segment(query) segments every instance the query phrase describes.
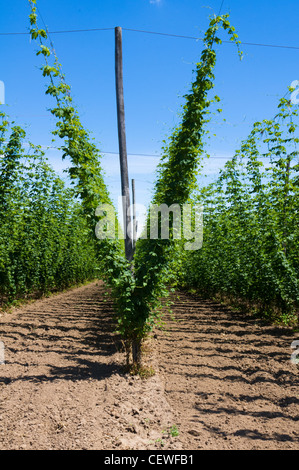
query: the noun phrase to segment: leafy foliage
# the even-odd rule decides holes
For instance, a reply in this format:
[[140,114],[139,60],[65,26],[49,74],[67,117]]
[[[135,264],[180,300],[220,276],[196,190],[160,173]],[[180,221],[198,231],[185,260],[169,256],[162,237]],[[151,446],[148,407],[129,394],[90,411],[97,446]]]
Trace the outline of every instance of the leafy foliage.
[[202,189],[196,196],[203,204],[205,209],[204,218],[204,244],[202,250],[185,257],[183,273],[180,278],[185,286],[194,287],[207,296],[219,295],[225,298],[248,304],[260,315],[275,315],[288,320],[298,306],[299,299],[298,226],[298,137],[296,137],[298,110],[286,97],[279,101],[277,114],[274,119],[255,123],[250,134],[232,159],[227,162],[216,183]]
[[97,263],[94,244],[87,227],[81,204],[75,200],[73,191],[65,187],[64,183],[50,167],[41,149],[33,146],[25,153],[23,143],[25,132],[18,125],[10,128],[5,114],[1,112],[0,139],[1,144],[0,169],[0,296],[2,302],[10,303],[16,299],[25,297],[33,293],[43,293],[53,290],[59,290],[95,278],[97,274]]
[[[112,289],[116,309],[119,330],[128,344],[132,344],[133,360],[136,364],[140,359],[140,342],[151,329],[157,320],[159,300],[166,292],[177,248],[173,240],[148,239],[138,240],[133,265],[131,267],[125,258],[122,244],[117,240],[97,240],[97,257],[102,268],[101,275]],[[195,72],[196,76],[190,92],[186,97],[181,125],[175,129],[168,143],[164,149],[165,157],[161,164],[153,202],[158,204],[162,203],[170,205],[175,202],[181,205],[187,202],[195,185],[197,171],[202,154],[203,140],[210,104],[220,98],[208,99],[208,94],[213,87],[213,71],[216,61],[214,45],[222,42],[216,35],[221,27],[228,32],[230,39],[239,45],[235,31],[228,21],[228,15],[213,18],[205,35],[205,46]],[[30,21],[31,27],[31,38],[40,40],[40,49],[36,54],[44,56],[45,63],[42,67],[43,76],[49,77],[50,83],[47,92],[55,98],[57,105],[51,112],[58,118],[56,133],[64,141],[63,150],[65,156],[69,156],[73,164],[69,171],[74,181],[77,193],[81,196],[84,209],[92,233],[94,233],[97,220],[94,209],[101,203],[111,203],[103,178],[100,163],[100,152],[91,142],[79,119],[78,114],[73,106],[69,87],[66,83],[56,56],[44,43],[47,38],[47,32],[37,27],[36,0],[29,0],[31,7]]]

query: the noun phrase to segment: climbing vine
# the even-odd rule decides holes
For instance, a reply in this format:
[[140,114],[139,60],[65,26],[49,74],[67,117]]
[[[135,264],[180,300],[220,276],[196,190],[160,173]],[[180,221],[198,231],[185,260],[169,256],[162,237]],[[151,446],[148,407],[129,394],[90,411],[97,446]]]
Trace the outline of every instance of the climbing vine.
[[205,208],[205,243],[200,251],[185,259],[184,272],[181,279],[184,285],[191,287],[210,297],[216,295],[225,300],[243,306],[259,315],[274,318],[279,318],[286,322],[295,320],[299,301],[298,222],[298,147],[299,139],[296,135],[298,127],[298,107],[292,104],[288,96],[279,100],[276,117],[255,123],[249,136],[243,143],[232,159],[227,162],[217,181],[207,187],[202,188],[196,197],[202,202]]
[[97,277],[97,263],[93,242],[87,229],[86,217],[82,212],[82,206],[74,197],[73,191],[67,187],[49,165],[44,153],[39,146],[24,144],[26,133],[21,127],[11,123],[5,113],[1,113],[0,136],[0,284],[0,306],[4,307],[32,295],[38,295],[62,289]]
[[[127,343],[132,347],[133,363],[140,364],[141,341],[153,327],[157,316],[157,305],[160,299],[166,292],[174,259],[175,244],[172,239],[163,240],[159,239],[138,239],[132,270],[125,258],[122,244],[116,239],[97,240],[98,259],[102,267],[101,275],[111,288],[117,312],[118,329]],[[209,100],[208,95],[213,87],[213,72],[216,62],[216,52],[214,46],[222,42],[217,33],[221,28],[226,30],[231,40],[239,46],[238,37],[228,19],[228,14],[212,18],[204,39],[204,49],[195,71],[195,77],[190,93],[186,95],[181,124],[174,131],[164,149],[164,157],[160,166],[153,202],[157,204],[163,203],[170,205],[175,202],[181,206],[188,201],[196,181],[196,172],[204,156],[203,144],[210,105],[220,99],[216,96]],[[54,51],[47,47],[47,31],[38,27],[36,0],[29,0],[31,7],[30,22],[32,39],[38,40],[40,47],[37,54],[44,57],[45,62],[42,68],[43,75],[51,80],[46,93],[56,98],[56,106],[51,111],[57,119],[55,134],[64,141],[62,148],[64,156],[68,156],[72,163],[70,175],[74,182],[78,194],[82,199],[85,212],[92,234],[98,221],[94,211],[100,203],[111,203],[104,181],[100,164],[100,152],[90,140],[88,133],[81,124],[78,114],[73,105],[69,87],[66,83]]]

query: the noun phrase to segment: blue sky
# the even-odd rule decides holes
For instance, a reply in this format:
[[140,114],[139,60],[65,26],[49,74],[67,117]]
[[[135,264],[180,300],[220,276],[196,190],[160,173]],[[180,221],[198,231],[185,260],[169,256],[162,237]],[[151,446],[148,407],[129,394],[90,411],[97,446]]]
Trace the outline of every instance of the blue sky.
[[[129,176],[135,179],[137,203],[144,204],[150,203],[152,186],[163,140],[169,136],[173,127],[179,122],[178,114],[193,77],[193,71],[202,51],[202,41],[128,31],[123,30],[124,83]],[[250,131],[253,122],[274,116],[278,99],[283,96],[293,80],[299,79],[299,49],[293,49],[242,45],[244,60],[239,62],[236,47],[223,43],[218,49],[215,86],[214,91],[221,99],[222,116],[211,123],[211,130],[217,134],[209,143],[209,151],[212,157],[205,166],[206,178],[202,177],[202,182],[207,182],[216,177],[220,169]],[[37,0],[40,11],[50,31],[121,27],[126,28],[198,37],[202,37],[213,12],[218,13],[222,0],[97,0],[50,0]],[[118,152],[114,67],[114,30],[93,32],[57,34],[51,36],[68,83],[72,86],[72,94],[83,123],[91,132],[102,152]],[[28,132],[28,139],[36,144],[51,145],[52,133],[56,123],[47,110],[53,105],[52,99],[44,94],[47,83],[39,69],[43,59],[35,56],[36,43],[30,41],[29,35],[0,35],[0,80],[5,83],[5,112]],[[250,1],[224,0],[221,13],[228,13],[241,41],[251,43],[293,46],[299,47],[298,29],[299,5],[295,0]],[[8,2],[1,1],[0,33],[27,32],[29,8],[26,0],[15,0]],[[115,202],[120,192],[119,162],[117,154],[107,153],[102,157],[107,183]],[[62,162],[58,150],[47,151],[51,165],[60,173],[68,162]],[[157,157],[146,157],[141,154],[157,155]]]

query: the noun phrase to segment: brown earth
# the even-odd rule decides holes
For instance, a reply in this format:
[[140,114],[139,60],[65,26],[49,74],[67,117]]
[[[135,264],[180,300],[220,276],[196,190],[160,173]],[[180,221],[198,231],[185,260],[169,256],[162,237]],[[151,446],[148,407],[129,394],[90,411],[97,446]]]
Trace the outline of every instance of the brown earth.
[[125,358],[119,338],[112,332],[112,305],[101,282],[94,283],[40,300],[0,316],[0,339],[5,345],[5,363],[0,366],[0,450],[73,450],[95,449],[112,450],[169,450],[266,449],[299,450],[298,405],[298,366],[290,362],[291,342],[299,337],[289,329],[263,325],[254,319],[231,312],[218,304],[183,293],[174,301],[173,316],[165,316],[165,325],[157,331],[146,347],[147,360],[156,371],[155,375],[145,379],[125,373],[123,367]]

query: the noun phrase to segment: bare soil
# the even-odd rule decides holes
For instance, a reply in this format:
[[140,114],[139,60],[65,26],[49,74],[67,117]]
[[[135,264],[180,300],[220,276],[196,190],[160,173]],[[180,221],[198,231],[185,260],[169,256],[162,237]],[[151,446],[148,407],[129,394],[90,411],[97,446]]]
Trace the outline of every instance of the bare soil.
[[265,326],[252,318],[234,313],[211,301],[205,301],[186,293],[180,293],[173,306],[173,316],[165,315],[165,325],[157,330],[145,347],[147,362],[155,371],[155,375],[145,378],[128,374],[124,369],[125,357],[120,339],[114,332],[112,304],[100,281],[31,303],[0,316],[0,339],[5,345],[5,363],[0,366],[0,450],[115,450],[169,450],[251,450],[258,449],[299,450],[298,406],[299,402],[298,386],[299,380],[298,367],[290,361],[292,340],[299,338],[291,329],[273,326]]

